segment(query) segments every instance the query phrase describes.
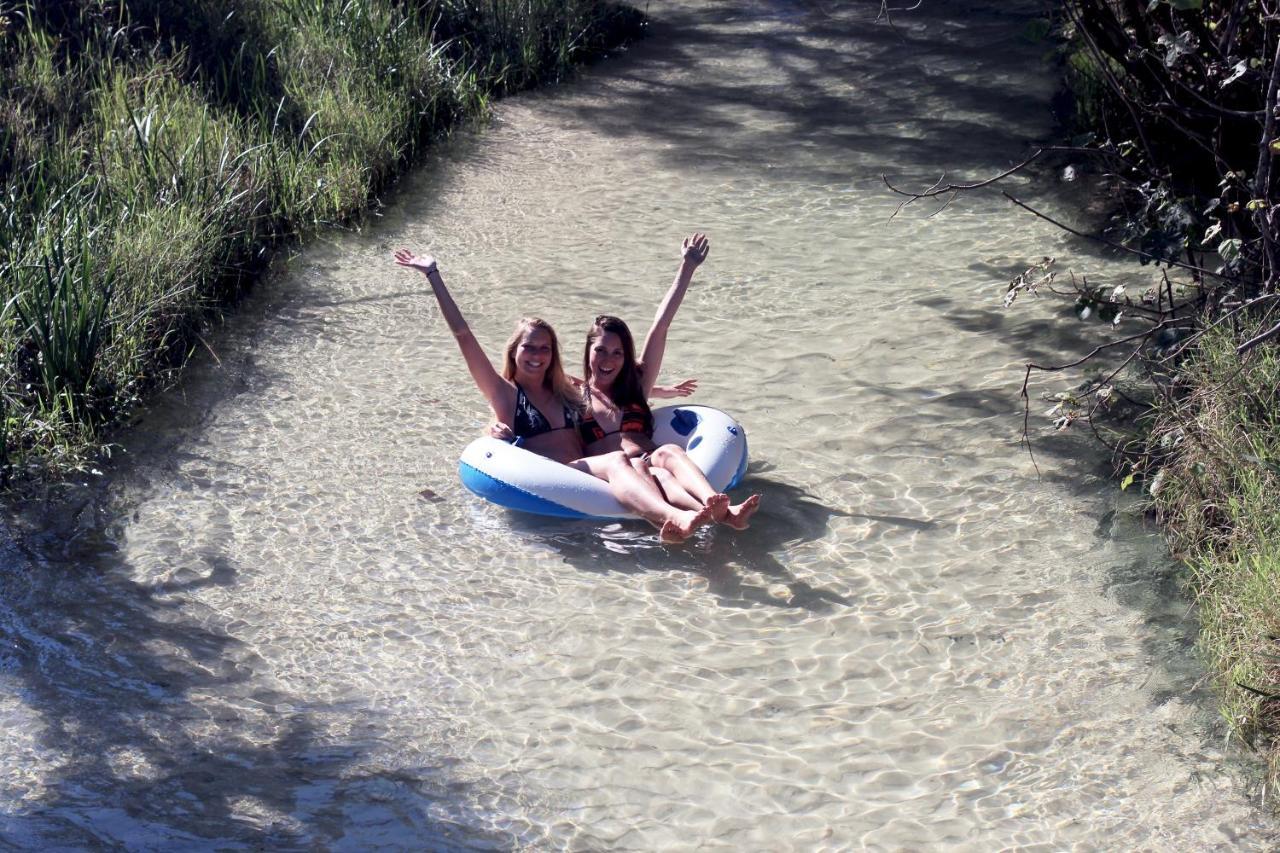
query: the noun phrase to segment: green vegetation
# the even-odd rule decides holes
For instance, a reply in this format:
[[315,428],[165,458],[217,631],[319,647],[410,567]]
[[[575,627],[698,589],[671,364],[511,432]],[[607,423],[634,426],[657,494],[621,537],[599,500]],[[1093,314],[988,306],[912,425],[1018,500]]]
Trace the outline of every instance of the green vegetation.
[[[1147,400],[1145,430],[1119,448],[1125,467],[1123,485],[1143,483],[1177,553],[1186,559],[1202,625],[1200,645],[1220,690],[1224,715],[1237,735],[1262,753],[1270,768],[1268,786],[1280,784],[1280,427],[1280,141],[1280,3],[1268,0],[1069,0],[1063,4],[1073,49],[1067,66],[1086,134],[1071,151],[1102,163],[1120,203],[1105,236],[1161,268],[1147,293],[1132,296],[1106,288],[1076,294],[1081,312],[1125,323],[1118,338],[1100,357],[1111,362],[1078,394],[1070,395],[1074,413],[1082,418],[1103,412],[1120,400]],[[1123,367],[1135,368],[1139,379],[1122,390],[1115,385]]]
[[[1181,368],[1188,392],[1162,408],[1151,436],[1152,443],[1164,448],[1165,462],[1149,485],[1175,548],[1192,569],[1191,585],[1200,602],[1201,646],[1220,682],[1224,714],[1238,735],[1261,751],[1269,763],[1273,780],[1278,772],[1275,738],[1280,729],[1280,704],[1276,700],[1280,662],[1280,471],[1280,348],[1263,347],[1243,358],[1236,353],[1241,334],[1226,330],[1213,330]],[[1257,325],[1242,329],[1244,335],[1261,330]]]
[[57,474],[85,464],[101,446],[103,431],[188,357],[202,320],[262,268],[274,244],[359,215],[380,188],[407,166],[430,138],[463,116],[483,111],[490,97],[561,75],[570,65],[638,32],[640,14],[597,0],[51,0],[0,3],[0,481],[41,472]]

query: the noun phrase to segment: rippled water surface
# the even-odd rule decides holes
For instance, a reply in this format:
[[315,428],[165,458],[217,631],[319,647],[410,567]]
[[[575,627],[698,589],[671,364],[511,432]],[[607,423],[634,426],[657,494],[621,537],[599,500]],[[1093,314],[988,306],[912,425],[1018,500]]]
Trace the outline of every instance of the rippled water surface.
[[[1266,849],[1277,841],[1244,782],[1224,767],[1221,734],[1190,647],[1193,628],[1160,540],[1119,503],[1097,448],[1070,436],[1037,440],[1040,479],[1019,446],[1021,361],[1073,357],[1097,340],[1095,328],[1049,321],[1059,309],[1042,299],[1003,311],[1003,283],[1028,262],[1050,253],[1101,282],[1141,282],[1139,268],[1106,262],[993,195],[894,213],[881,173],[914,185],[999,172],[1052,132],[1049,45],[1031,38],[1035,5],[935,1],[875,24],[879,3],[653,3],[651,38],[572,84],[502,102],[488,128],[458,134],[361,233],[332,233],[308,245],[214,338],[185,383],[120,438],[126,453],[95,483],[19,513],[0,577],[0,846],[29,847],[432,849]],[[424,282],[389,263],[394,246],[432,249],[481,342],[495,353],[518,315],[540,313],[558,326],[573,362],[590,317],[611,310],[643,330],[674,271],[681,236],[700,228],[714,243],[672,331],[667,378],[699,377],[697,401],[735,412],[751,433],[753,466],[744,489],[764,496],[750,531],[706,530],[684,548],[661,548],[644,525],[548,521],[499,511],[464,492],[454,472],[458,454],[486,416]]]

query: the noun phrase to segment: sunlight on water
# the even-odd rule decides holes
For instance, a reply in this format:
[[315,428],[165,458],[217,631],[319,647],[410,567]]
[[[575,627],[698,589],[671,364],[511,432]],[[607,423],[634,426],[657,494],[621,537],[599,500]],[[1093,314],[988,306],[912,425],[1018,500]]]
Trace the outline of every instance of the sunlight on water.
[[[121,440],[127,454],[103,482],[30,512],[0,574],[0,840],[21,847],[440,849],[1145,849],[1270,848],[1277,838],[1225,761],[1210,699],[1198,690],[1190,621],[1161,541],[1118,498],[1098,448],[1073,435],[1037,439],[1040,479],[1019,444],[1021,362],[1069,359],[1098,339],[1098,328],[1058,321],[1047,299],[1000,307],[1008,278],[1048,253],[1104,282],[1142,282],[1142,269],[1104,260],[990,194],[894,214],[880,174],[911,185],[989,175],[1022,158],[1030,141],[1052,136],[1050,46],[1021,36],[1036,4],[931,3],[877,25],[878,4],[776,2],[654,4],[651,38],[569,85],[505,101],[484,130],[458,133],[361,233],[331,233],[306,246],[211,343],[216,352]],[[594,314],[617,312],[642,332],[675,270],[681,236],[697,228],[714,242],[672,330],[666,378],[699,377],[698,402],[734,412],[750,432],[753,462],[743,492],[759,491],[764,505],[750,531],[705,530],[684,548],[662,548],[644,525],[567,522],[509,514],[470,496],[456,478],[456,458],[486,415],[424,282],[389,263],[393,247],[432,250],[481,343],[496,353],[518,315],[540,313],[558,328],[572,365]],[[1060,203],[1018,177],[1009,186],[1049,207]]]

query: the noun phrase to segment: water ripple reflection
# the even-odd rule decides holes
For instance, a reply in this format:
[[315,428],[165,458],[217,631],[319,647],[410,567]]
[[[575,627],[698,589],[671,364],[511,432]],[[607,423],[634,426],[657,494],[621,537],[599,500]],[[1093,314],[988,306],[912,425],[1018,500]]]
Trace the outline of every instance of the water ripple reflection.
[[[145,413],[105,478],[18,509],[0,554],[0,844],[19,848],[250,849],[1272,849],[1280,839],[1242,780],[1224,772],[1220,729],[1202,691],[1175,567],[1155,534],[1106,479],[1106,461],[1083,435],[1036,436],[1041,478],[1019,446],[1021,361],[1056,361],[1098,342],[1098,327],[1062,322],[1047,300],[999,308],[1009,273],[1049,253],[1101,283],[1133,282],[1142,270],[1105,259],[991,197],[970,196],[938,214],[911,206],[896,217],[879,175],[910,182],[991,174],[1020,159],[1028,141],[1051,135],[1046,46],[1025,36],[1037,2],[935,1],[876,25],[879,2],[752,1],[655,3],[653,37],[568,85],[505,101],[485,129],[459,132],[359,231],[326,235],[287,262],[211,343],[219,359],[197,359],[186,384]],[[708,230],[715,245],[673,328],[666,363],[671,378],[699,377],[698,401],[733,412],[750,432],[753,462],[743,488],[764,495],[750,531],[702,530],[685,548],[662,548],[645,525],[544,521],[501,511],[466,493],[456,477],[457,453],[487,418],[429,292],[388,262],[393,246],[432,249],[481,342],[495,352],[517,316],[537,312],[554,324],[575,363],[588,318],[607,310],[643,329],[670,277],[680,236]]]

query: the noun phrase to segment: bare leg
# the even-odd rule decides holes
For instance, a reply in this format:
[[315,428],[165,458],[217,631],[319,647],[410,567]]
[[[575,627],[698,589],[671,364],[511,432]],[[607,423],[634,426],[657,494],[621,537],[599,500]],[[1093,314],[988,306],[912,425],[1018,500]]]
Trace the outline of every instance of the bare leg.
[[668,503],[652,479],[639,473],[623,453],[618,452],[576,460],[572,466],[607,481],[614,496],[621,504],[647,520],[660,530],[660,538],[665,542],[681,542],[688,538],[698,527],[711,521],[710,512],[705,507],[698,510],[677,508]]
[[675,445],[663,445],[655,450],[650,457],[650,465],[668,471],[684,490],[702,505],[707,507],[711,510],[713,521],[724,522],[727,516],[729,505],[729,499],[727,495],[717,492],[710,484],[701,470],[687,455],[683,449]]
[[686,491],[710,509],[714,520],[740,530],[747,529],[751,517],[759,508],[760,496],[754,495],[738,505],[731,505],[728,495],[715,492],[701,471],[680,447],[673,445],[663,445],[651,454],[651,464],[664,469],[672,474]]
[[646,474],[656,481],[667,502],[677,507],[689,509],[703,509],[703,504],[698,501],[682,487],[670,472],[661,468],[651,468],[643,461],[636,459],[632,463],[644,466]]

